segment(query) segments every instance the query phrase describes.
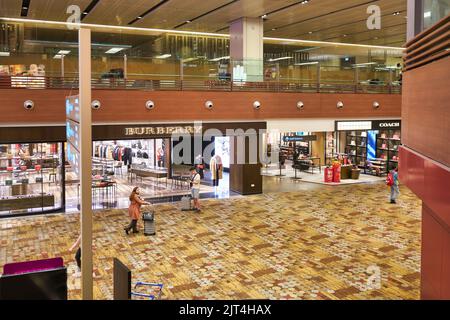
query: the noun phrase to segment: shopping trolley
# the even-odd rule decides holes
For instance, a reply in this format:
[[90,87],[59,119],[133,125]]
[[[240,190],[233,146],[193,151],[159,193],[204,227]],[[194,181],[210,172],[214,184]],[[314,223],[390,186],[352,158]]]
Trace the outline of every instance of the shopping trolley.
[[152,283],[142,282],[138,281],[135,285],[133,290],[146,291],[146,293],[138,292],[131,292],[132,299],[135,298],[135,300],[151,300],[160,299],[160,298],[162,294],[163,284],[157,283]]

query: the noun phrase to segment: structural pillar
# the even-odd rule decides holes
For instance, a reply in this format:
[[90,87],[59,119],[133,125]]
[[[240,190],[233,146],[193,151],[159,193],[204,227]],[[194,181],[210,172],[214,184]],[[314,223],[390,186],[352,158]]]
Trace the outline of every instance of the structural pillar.
[[92,229],[93,224],[92,217],[92,167],[91,163],[92,149],[92,129],[91,106],[91,29],[79,29],[79,92],[80,114],[80,177],[81,191],[80,212],[81,220],[81,251],[82,255],[81,260],[82,269],[81,287],[83,300],[93,300],[93,278]]
[[230,56],[233,69],[233,81],[254,81],[256,82],[264,80],[263,46],[263,38],[264,34],[263,23],[263,19],[259,18],[250,18],[244,17],[232,22],[230,26]]
[[424,0],[408,0],[407,5],[407,19],[408,17],[407,26],[407,41],[410,41],[412,39],[422,31],[424,27]]

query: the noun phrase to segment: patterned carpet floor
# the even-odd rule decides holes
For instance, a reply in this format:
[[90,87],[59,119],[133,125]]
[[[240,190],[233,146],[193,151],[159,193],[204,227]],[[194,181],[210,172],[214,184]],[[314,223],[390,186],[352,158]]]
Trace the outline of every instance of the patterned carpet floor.
[[[204,200],[202,213],[181,212],[177,206],[170,204],[156,205],[156,236],[146,236],[142,233],[126,236],[122,228],[129,221],[125,210],[114,210],[95,212],[94,223],[94,295],[96,299],[112,299],[112,273],[113,257],[117,257],[133,271],[133,281],[160,282],[164,284],[162,299],[408,299],[419,299],[420,278],[421,202],[407,188],[401,188],[401,195],[397,205],[388,204],[388,189],[382,184],[371,184],[337,187],[324,187],[318,190],[287,193],[274,193],[223,200]],[[0,272],[5,263],[59,256],[63,257],[68,267],[69,299],[80,299],[80,278],[75,276],[76,267],[70,246],[77,238],[79,227],[79,214],[52,215],[0,220]]]

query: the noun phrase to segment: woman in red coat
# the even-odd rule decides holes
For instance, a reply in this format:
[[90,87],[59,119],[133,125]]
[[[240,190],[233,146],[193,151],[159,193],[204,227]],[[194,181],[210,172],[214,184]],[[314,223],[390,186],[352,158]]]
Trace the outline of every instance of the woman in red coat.
[[137,222],[139,219],[141,215],[141,210],[140,210],[142,205],[149,205],[151,204],[141,199],[139,195],[140,193],[139,187],[135,187],[132,192],[129,198],[130,200],[130,205],[128,209],[128,212],[131,220],[130,224],[126,227],[124,229],[127,235],[131,229],[133,229],[133,233],[137,233],[139,232],[137,228]]

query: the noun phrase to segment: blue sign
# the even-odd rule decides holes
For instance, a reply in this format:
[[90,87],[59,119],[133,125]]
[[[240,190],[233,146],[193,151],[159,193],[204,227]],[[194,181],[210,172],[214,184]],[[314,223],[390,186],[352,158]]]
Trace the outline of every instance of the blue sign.
[[377,141],[376,137],[377,133],[377,131],[368,131],[367,151],[367,159],[370,160],[376,159],[376,155]]

